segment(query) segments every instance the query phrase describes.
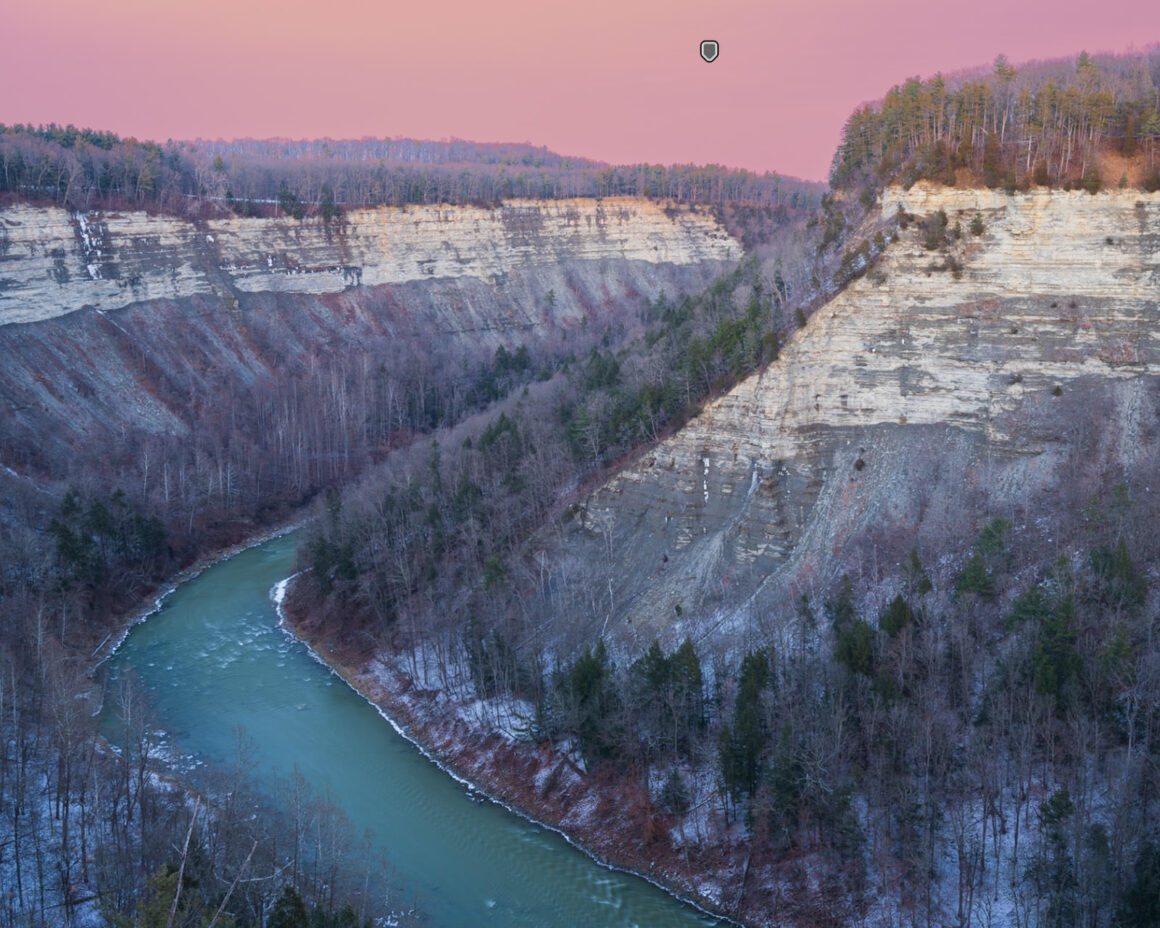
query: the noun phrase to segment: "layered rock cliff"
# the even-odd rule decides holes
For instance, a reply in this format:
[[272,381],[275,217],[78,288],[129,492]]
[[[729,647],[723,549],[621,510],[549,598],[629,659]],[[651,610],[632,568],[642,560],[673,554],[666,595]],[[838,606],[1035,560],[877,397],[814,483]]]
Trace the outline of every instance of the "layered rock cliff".
[[497,283],[507,275],[531,267],[574,262],[626,261],[657,265],[687,266],[739,258],[740,247],[706,212],[665,211],[650,201],[623,198],[603,200],[509,201],[498,207],[418,206],[352,210],[330,221],[241,218],[195,222],[143,213],[69,213],[62,209],[18,205],[0,211],[0,325],[53,318],[88,306],[105,312],[142,301],[207,296],[235,298],[242,293],[336,293],[356,287],[468,278]]
[[[558,554],[555,599],[566,576],[571,589],[598,589],[600,596],[572,596],[595,624],[636,651],[655,636],[668,641],[751,634],[755,618],[808,592],[824,591],[841,569],[885,576],[898,555],[927,534],[941,551],[949,538],[968,538],[988,512],[1013,515],[1022,530],[1050,535],[1050,512],[1069,505],[1100,480],[1152,466],[1160,450],[1160,337],[1160,196],[1128,191],[1099,194],[1040,191],[1018,195],[922,186],[887,191],[865,235],[905,211],[917,220],[943,209],[948,219],[948,247],[929,251],[918,223],[900,230],[873,268],[817,313],[784,347],[780,360],[707,406],[698,418],[586,498]],[[982,234],[969,231],[977,216]]]
[[565,343],[569,333],[587,325],[606,326],[638,311],[640,298],[698,290],[740,256],[741,248],[708,213],[661,207],[647,200],[510,201],[496,207],[403,207],[352,211],[332,220],[236,219],[196,222],[139,212],[72,214],[60,209],[15,205],[0,210],[0,434],[4,439],[3,464],[43,471],[97,435],[186,434],[202,411],[260,382],[288,378],[321,358],[363,355],[372,343],[379,349],[376,364],[469,350],[483,356],[500,345]]

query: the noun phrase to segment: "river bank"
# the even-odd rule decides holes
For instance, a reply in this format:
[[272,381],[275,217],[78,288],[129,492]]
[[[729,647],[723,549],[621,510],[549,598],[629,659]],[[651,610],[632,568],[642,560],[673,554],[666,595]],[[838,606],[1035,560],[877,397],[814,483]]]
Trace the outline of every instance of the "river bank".
[[114,629],[103,639],[90,656],[91,672],[95,672],[100,666],[113,656],[135,626],[146,620],[161,609],[166,598],[182,585],[195,578],[208,569],[249,549],[298,530],[309,523],[311,516],[299,514],[292,520],[273,527],[266,528],[237,542],[204,554],[169,578],[157,589],[144,594],[139,604],[121,615],[115,623]]
[[[385,863],[392,909],[402,904],[423,913],[424,923],[445,928],[543,928],[554,924],[579,928],[631,928],[635,925],[694,928],[715,922],[642,879],[602,868],[559,835],[480,797],[398,734],[375,707],[282,626],[272,596],[295,571],[297,534],[258,545],[201,573],[166,599],[163,610],[135,628],[102,671],[112,690],[130,674],[152,712],[151,731],[164,734],[160,756],[214,791],[224,775],[228,784],[243,767],[250,785],[242,808],[243,820],[258,806],[287,810],[290,824],[323,816],[321,839],[310,825],[311,846],[323,839],[323,861],[346,860],[344,869],[361,887],[364,867],[350,856],[355,852]],[[330,838],[332,820],[344,823],[346,837]],[[292,847],[288,831],[275,842],[280,849]]]
[[[572,757],[549,746],[533,744],[519,736],[520,719],[493,713],[481,700],[456,700],[440,690],[418,686],[401,659],[379,654],[365,660],[334,649],[311,618],[292,578],[279,585],[275,600],[284,628],[308,646],[313,655],[369,702],[403,736],[454,778],[521,816],[559,833],[591,858],[609,868],[637,875],[703,912],[734,924],[771,925],[783,923],[775,914],[787,915],[769,890],[752,877],[744,832],[737,823],[699,844],[674,841],[674,824],[666,812],[653,803],[647,784],[601,769],[586,773]],[[706,809],[704,819],[713,818],[713,810]]]

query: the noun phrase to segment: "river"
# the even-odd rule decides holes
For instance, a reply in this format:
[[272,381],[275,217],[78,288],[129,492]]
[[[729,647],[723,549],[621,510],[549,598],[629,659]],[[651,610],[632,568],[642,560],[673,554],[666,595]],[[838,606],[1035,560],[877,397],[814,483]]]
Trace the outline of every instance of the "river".
[[181,765],[228,763],[235,757],[239,724],[251,739],[257,775],[288,777],[296,766],[319,792],[329,788],[331,798],[353,821],[358,833],[370,828],[404,886],[415,891],[424,915],[439,928],[473,928],[487,924],[515,928],[652,928],[680,928],[720,924],[639,878],[601,867],[557,835],[488,802],[473,801],[462,787],[397,733],[363,698],[313,658],[302,644],[279,629],[270,590],[293,571],[295,538],[284,534],[211,567],[167,596],[159,612],[134,628],[106,666],[110,684],[131,668],[138,676],[168,737],[181,751]]

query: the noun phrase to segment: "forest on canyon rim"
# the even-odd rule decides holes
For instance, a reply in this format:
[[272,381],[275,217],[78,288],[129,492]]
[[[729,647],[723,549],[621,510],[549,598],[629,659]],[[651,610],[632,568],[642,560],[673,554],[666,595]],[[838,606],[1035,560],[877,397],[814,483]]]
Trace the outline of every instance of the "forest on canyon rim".
[[[377,203],[488,202],[505,197],[641,195],[714,206],[753,245],[747,258],[700,293],[642,297],[561,340],[484,349],[433,345],[420,354],[386,341],[315,359],[213,404],[190,403],[191,438],[136,432],[65,455],[6,458],[0,526],[0,610],[4,639],[0,789],[5,801],[5,859],[38,874],[4,916],[14,923],[47,923],[49,909],[82,905],[77,886],[97,886],[122,914],[169,899],[189,811],[184,798],[150,781],[148,741],[123,758],[101,752],[86,707],[88,656],[129,607],[197,557],[285,519],[316,499],[301,563],[312,570],[298,591],[313,630],[353,661],[378,649],[409,655],[439,651],[448,687],[465,697],[505,700],[527,715],[526,739],[573,751],[585,771],[645,784],[651,816],[672,827],[711,793],[719,822],[798,904],[782,913],[806,925],[886,912],[893,921],[978,920],[984,895],[1015,898],[1019,924],[1147,926],[1160,922],[1160,833],[1156,763],[1160,673],[1156,643],[1156,512],[1141,474],[1115,474],[1056,513],[1056,548],[1025,546],[1005,514],[987,514],[968,541],[947,538],[947,550],[915,550],[901,563],[888,606],[868,614],[855,578],[842,577],[820,595],[782,604],[795,634],[765,640],[758,628],[744,653],[689,639],[624,655],[589,633],[538,646],[522,627],[523,546],[534,533],[571,517],[580,494],[690,418],[712,397],[777,359],[784,340],[842,285],[870,271],[885,242],[852,237],[885,184],[923,180],[1006,189],[1160,189],[1160,53],[1096,56],[904,83],[848,120],[825,197],[800,181],[712,169],[607,166],[522,147],[387,143],[367,164],[367,143],[153,145],[73,128],[0,127],[0,196],[84,208],[99,206],[341,222],[344,209]],[[255,787],[240,777],[223,785],[199,834],[206,886],[228,887],[249,850],[231,813]],[[327,919],[360,902],[356,887],[326,895],[338,880],[305,872],[289,881]],[[255,924],[275,905],[281,886],[245,886],[231,906],[237,924]],[[205,923],[225,891],[190,899],[187,924]],[[337,815],[318,803],[318,817],[339,834]],[[936,249],[949,230],[922,228]],[[286,844],[264,835],[257,855]]]

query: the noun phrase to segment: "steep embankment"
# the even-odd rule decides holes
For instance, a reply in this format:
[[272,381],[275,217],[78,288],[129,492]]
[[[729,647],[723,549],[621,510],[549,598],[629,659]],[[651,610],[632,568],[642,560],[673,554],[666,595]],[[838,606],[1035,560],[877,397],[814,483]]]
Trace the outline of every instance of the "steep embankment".
[[[856,844],[829,858],[838,824],[818,824],[832,790],[842,788],[840,749],[872,712],[838,706],[829,736],[808,740],[826,728],[834,697],[820,693],[829,659],[815,660],[794,615],[802,591],[816,607],[844,569],[856,576],[859,593],[884,597],[861,610],[872,620],[897,588],[900,558],[914,546],[922,551],[945,603],[956,560],[991,515],[1010,517],[1022,548],[1046,564],[1067,551],[1050,537],[1112,474],[1146,490],[1160,452],[1160,339],[1160,195],[1040,192],[1018,195],[921,187],[888,191],[863,231],[869,237],[889,227],[901,208],[909,217],[877,263],[795,333],[775,363],[707,406],[695,420],[576,504],[563,530],[540,533],[527,548],[527,569],[509,571],[520,594],[519,644],[564,661],[602,636],[622,669],[658,637],[668,651],[688,634],[718,684],[730,684],[728,667],[746,648],[786,646],[781,667],[797,662],[817,673],[799,698],[821,709],[780,716],[802,726],[787,748],[787,777],[796,763],[826,800],[785,799],[781,850],[772,849],[756,798],[749,828],[728,820],[714,739],[680,771],[691,793],[689,811],[674,815],[659,794],[670,760],[662,754],[644,786],[636,772],[620,779],[607,767],[576,768],[575,741],[533,746],[519,740],[536,709],[514,698],[477,698],[477,682],[436,648],[370,660],[347,675],[449,763],[505,800],[560,826],[602,857],[651,874],[699,902],[754,924],[826,924],[877,912],[884,920],[913,917],[912,886],[928,887],[926,908],[952,917],[956,904],[949,834],[930,816],[929,859],[900,881],[907,837],[890,831],[892,800],[882,788],[855,816],[872,836],[873,852]],[[1035,840],[1030,809],[1054,787],[1055,772],[1000,787],[985,802],[965,789],[948,795],[938,813],[986,836],[1009,794],[1028,841]],[[873,698],[869,677],[852,682],[880,712],[915,701],[946,725],[949,757],[985,727],[978,707],[963,707],[964,725],[933,696],[954,686],[935,673],[928,692]],[[986,905],[1008,920],[1038,892],[1024,881],[1027,863],[1004,841],[994,840]],[[929,777],[934,762],[905,751],[916,735],[898,722],[899,768],[879,767],[880,782],[908,784],[911,769]],[[319,636],[317,625],[291,602],[304,634]],[[716,712],[726,716],[734,695],[725,685]],[[963,869],[958,869],[958,911],[963,918]],[[931,669],[942,661],[937,641],[928,653]]]
[[647,200],[508,201],[500,207],[410,207],[352,211],[334,220],[236,219],[196,222],[142,213],[71,214],[63,210],[19,205],[0,210],[0,435],[4,435],[4,462],[21,469],[49,470],[92,438],[132,432],[186,434],[204,410],[217,408],[258,381],[285,378],[326,358],[384,347],[388,366],[398,358],[467,351],[490,352],[500,345],[564,343],[571,330],[617,321],[635,297],[700,288],[740,255],[741,248],[707,213],[663,209]]
[[[585,499],[559,552],[550,599],[580,609],[635,651],[656,636],[668,641],[745,633],[749,605],[790,602],[803,592],[823,591],[841,569],[871,567],[870,558],[896,556],[928,537],[937,551],[951,538],[967,538],[987,510],[1032,512],[1081,500],[1098,474],[1127,472],[1158,457],[1160,437],[1156,410],[1160,364],[1160,196],[1128,191],[1096,195],[1042,191],[1008,197],[998,192],[919,187],[886,191],[879,218],[892,218],[901,207],[918,218],[946,210],[949,236],[941,249],[927,250],[925,228],[910,223],[867,275],[853,283],[795,334],[776,363],[709,405],[695,421]],[[980,235],[969,231],[975,216],[983,223]],[[596,602],[584,589],[605,591]]]

